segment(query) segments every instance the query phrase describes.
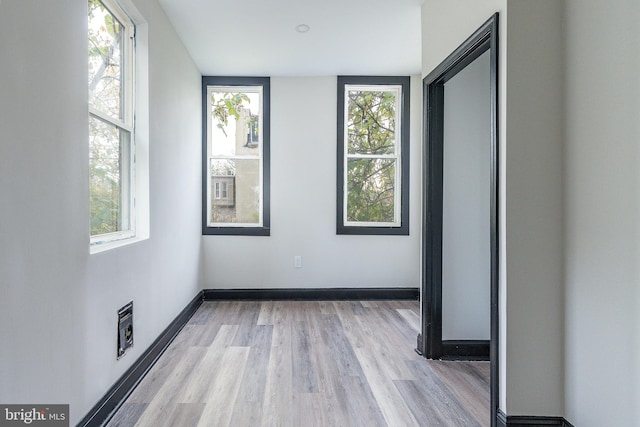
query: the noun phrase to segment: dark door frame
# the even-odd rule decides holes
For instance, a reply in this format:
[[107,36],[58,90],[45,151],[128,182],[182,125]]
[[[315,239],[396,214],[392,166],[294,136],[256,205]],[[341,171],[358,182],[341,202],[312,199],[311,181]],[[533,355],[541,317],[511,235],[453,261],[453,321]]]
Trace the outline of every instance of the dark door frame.
[[423,244],[422,275],[422,332],[418,337],[418,351],[430,359],[439,359],[446,355],[447,348],[442,341],[442,228],[443,206],[443,159],[444,87],[445,83],[488,50],[490,55],[491,131],[491,158],[490,173],[491,185],[490,202],[491,300],[491,327],[489,349],[491,372],[491,426],[496,427],[498,406],[498,375],[499,325],[498,296],[499,254],[498,250],[499,238],[498,218],[499,212],[498,198],[499,188],[498,164],[499,159],[498,130],[499,119],[498,112],[498,13],[496,13],[427,76],[423,79],[424,101],[423,109],[424,121],[423,148]]

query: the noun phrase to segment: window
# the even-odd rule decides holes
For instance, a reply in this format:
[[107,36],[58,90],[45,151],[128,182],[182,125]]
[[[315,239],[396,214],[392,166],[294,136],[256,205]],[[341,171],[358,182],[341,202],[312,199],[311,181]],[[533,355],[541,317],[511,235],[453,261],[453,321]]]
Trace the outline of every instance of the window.
[[270,235],[269,198],[269,115],[270,83],[269,78],[257,77],[205,77],[203,83],[203,234],[252,235]]
[[[88,0],[88,104],[90,240],[92,253],[140,239],[148,237],[148,157],[145,153],[148,147],[148,126],[134,126],[134,121],[148,121],[148,101],[138,96],[136,75],[144,75],[135,68],[147,69],[147,25],[128,0],[123,0],[122,4],[129,6],[126,11],[114,0]],[[136,23],[143,23],[141,56],[137,57]]]
[[88,12],[88,42],[89,138],[91,236],[92,241],[115,240],[130,237],[135,234],[134,198],[133,137],[133,60],[133,40],[135,28],[132,22],[116,4],[108,1],[90,0]]
[[227,182],[223,182],[217,181],[219,182],[214,182],[215,186],[215,199],[227,199],[228,197],[228,184]]
[[339,76],[338,81],[338,119],[337,234],[385,234],[408,235],[409,120],[409,101],[410,77],[381,77]]

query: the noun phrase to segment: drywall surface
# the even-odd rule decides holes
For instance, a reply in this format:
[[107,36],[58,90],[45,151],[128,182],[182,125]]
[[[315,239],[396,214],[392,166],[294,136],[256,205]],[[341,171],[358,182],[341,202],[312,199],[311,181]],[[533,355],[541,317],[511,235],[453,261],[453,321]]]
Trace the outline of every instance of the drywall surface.
[[[640,4],[635,0],[619,0],[605,3],[594,0],[567,0],[565,8],[565,147],[566,328],[566,418],[576,426],[637,425],[640,419],[640,298],[640,129]],[[595,28],[603,29],[594,36]]]
[[[135,244],[89,256],[87,59],[86,2],[67,1],[5,0],[0,6],[0,193],[0,294],[0,403],[69,403],[74,426],[194,296],[200,288],[200,76],[155,0],[138,0],[134,3],[148,24],[149,54],[149,105],[151,238]],[[120,361],[116,361],[116,309],[134,300],[135,346]]]
[[[422,11],[422,75],[425,76],[435,68],[473,33],[495,13],[501,13],[501,35],[506,29],[506,15],[507,0],[424,0]],[[500,52],[506,52],[503,44]]]
[[563,241],[562,209],[563,205],[562,158],[562,3],[556,0],[509,0],[507,11],[507,47],[506,130],[506,200],[506,291],[507,303],[505,320],[507,329],[506,356],[507,415],[563,416],[563,386],[564,366]]
[[490,248],[491,140],[490,55],[487,51],[445,84],[444,95],[443,217],[442,278],[442,340],[490,340],[490,302],[491,256]]
[[[411,79],[410,208],[410,236],[370,236],[336,235],[336,163],[337,77],[275,77],[271,79],[271,236],[264,237],[244,236],[203,236],[204,264],[204,287],[214,289],[265,288],[417,287],[420,283],[420,132],[421,89],[419,76]],[[302,256],[302,268],[294,269],[294,256]]]

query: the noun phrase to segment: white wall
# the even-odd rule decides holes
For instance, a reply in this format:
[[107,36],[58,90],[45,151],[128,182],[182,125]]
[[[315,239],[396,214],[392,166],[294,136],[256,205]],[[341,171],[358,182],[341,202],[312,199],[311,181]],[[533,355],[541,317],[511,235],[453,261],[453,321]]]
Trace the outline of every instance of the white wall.
[[490,340],[490,281],[491,277],[490,216],[491,183],[490,174],[491,159],[490,60],[489,52],[486,52],[445,84],[444,96],[443,220],[442,241],[442,340]]
[[565,8],[565,55],[566,59],[565,96],[565,168],[566,196],[565,200],[566,276],[566,418],[577,426],[638,425],[640,413],[640,167],[640,3],[636,0],[618,0],[604,3],[596,0],[567,0]]
[[[204,287],[213,289],[254,288],[405,287],[418,287],[420,283],[420,196],[419,189],[421,152],[420,143],[421,80],[416,76],[411,80],[410,236],[366,236],[336,235],[336,125],[337,77],[276,77],[271,79],[271,237],[230,236],[203,236],[204,258]],[[302,255],[302,269],[294,269],[294,255]]]
[[[149,24],[149,77],[151,238],[137,244],[89,256],[88,157],[86,31],[86,2],[69,1],[4,0],[0,6],[0,195],[0,295],[0,403],[70,403],[72,425],[80,419],[197,293],[200,288],[200,76],[155,0],[134,1]],[[116,361],[116,309],[134,299],[135,346],[121,361]]]
[[[424,0],[422,11],[422,72],[423,78],[436,67],[496,12],[500,12],[500,31],[502,35],[506,29],[506,14],[507,0]],[[506,52],[506,44],[501,44],[500,53]]]
[[563,415],[563,361],[564,355],[563,300],[562,155],[562,2],[557,0],[509,0],[507,11],[507,30],[506,147],[506,255],[507,305],[506,310],[507,350],[507,415],[524,414],[558,416]]
[[563,353],[562,176],[562,75],[561,1],[556,0],[490,0],[478,1],[456,0],[426,0],[423,6],[423,75],[427,74],[495,12],[500,12],[499,116],[500,122],[500,281],[500,391],[499,406],[507,415],[563,415]]

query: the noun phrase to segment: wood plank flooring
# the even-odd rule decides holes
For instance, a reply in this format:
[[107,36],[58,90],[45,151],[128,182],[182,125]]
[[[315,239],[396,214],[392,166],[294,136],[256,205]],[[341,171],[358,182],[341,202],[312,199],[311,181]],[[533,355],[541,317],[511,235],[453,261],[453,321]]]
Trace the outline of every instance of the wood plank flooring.
[[241,426],[463,426],[489,426],[489,362],[428,361],[414,353],[419,317],[419,304],[414,301],[330,301],[324,302],[278,301],[253,302],[229,301],[204,303],[108,424],[112,427],[121,426]]

